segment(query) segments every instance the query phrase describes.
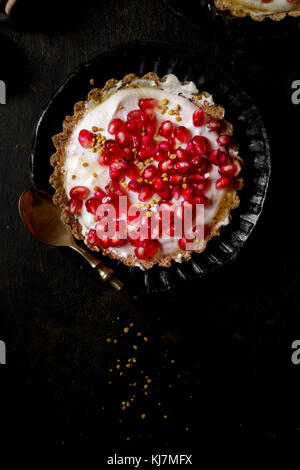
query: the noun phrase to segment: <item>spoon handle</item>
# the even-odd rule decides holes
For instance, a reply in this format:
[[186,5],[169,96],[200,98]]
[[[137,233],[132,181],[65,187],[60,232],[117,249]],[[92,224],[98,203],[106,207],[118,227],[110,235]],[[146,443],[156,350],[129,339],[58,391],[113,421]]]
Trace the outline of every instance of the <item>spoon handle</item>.
[[[102,263],[97,259],[91,255],[86,251],[74,242],[70,247],[83,256],[88,263],[89,263],[92,268],[96,269],[100,277],[101,281],[105,282],[110,279],[114,271],[113,270],[102,265]],[[113,278],[112,281],[113,281],[112,286],[117,289],[115,290],[120,290],[121,287],[117,287],[117,281],[120,282],[117,279]]]

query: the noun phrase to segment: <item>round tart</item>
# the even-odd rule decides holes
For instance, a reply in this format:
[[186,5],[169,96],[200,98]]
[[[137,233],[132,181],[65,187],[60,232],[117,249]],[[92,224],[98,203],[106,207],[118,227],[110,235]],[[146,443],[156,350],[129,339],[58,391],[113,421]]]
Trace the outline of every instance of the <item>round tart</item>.
[[248,15],[256,21],[261,21],[268,17],[276,21],[279,21],[284,18],[287,14],[291,16],[300,16],[300,0],[214,0],[216,7],[222,10],[229,9],[234,16],[239,17],[244,17]]
[[242,185],[240,174],[242,160],[238,155],[238,146],[232,135],[232,125],[224,120],[224,109],[214,103],[211,95],[206,92],[199,92],[193,82],[181,82],[172,74],[161,78],[151,72],[140,78],[133,74],[127,75],[121,81],[110,79],[103,89],[92,89],[86,101],[76,103],[73,116],[67,116],[63,124],[63,132],[53,138],[57,153],[51,156],[51,164],[55,169],[49,181],[55,189],[54,203],[62,208],[62,221],[69,224],[75,237],[84,241],[89,248],[119,259],[126,264],[146,269],[156,264],[169,267],[172,259],[179,262],[190,259],[192,251],[202,252],[211,238],[219,234],[220,228],[230,222],[230,211],[240,203],[236,192]]

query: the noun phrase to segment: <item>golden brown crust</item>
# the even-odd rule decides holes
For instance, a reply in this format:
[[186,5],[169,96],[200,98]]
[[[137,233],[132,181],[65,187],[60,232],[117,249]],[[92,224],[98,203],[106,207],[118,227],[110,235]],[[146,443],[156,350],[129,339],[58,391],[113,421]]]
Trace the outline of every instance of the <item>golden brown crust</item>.
[[[266,14],[261,11],[254,8],[248,7],[241,5],[237,5],[237,0],[214,0],[216,7],[221,10],[230,10],[233,16],[240,18],[244,17],[249,16],[254,20],[259,22],[263,21],[267,17],[275,21],[280,21],[288,15],[294,17],[300,16],[300,6],[290,11],[284,12],[278,12],[271,14],[266,13]],[[260,12],[262,14],[256,14]]]
[[[94,88],[89,92],[87,100],[76,103],[74,107],[74,112],[73,116],[67,116],[63,123],[63,131],[52,138],[57,151],[50,157],[50,162],[54,170],[50,178],[50,183],[54,187],[55,191],[53,198],[54,203],[62,209],[61,218],[64,223],[71,226],[72,233],[78,240],[83,240],[82,228],[77,218],[72,215],[68,212],[68,198],[64,188],[64,178],[63,167],[65,155],[65,149],[71,135],[75,126],[83,117],[86,103],[92,100],[100,103],[110,95],[110,91],[114,92],[114,88],[119,81],[115,79],[109,79],[102,89]],[[209,240],[214,237],[219,235],[223,220],[231,219],[230,211],[239,205],[239,199],[236,191],[241,188],[243,183],[241,178],[236,178],[236,188],[227,189],[218,212],[210,225],[210,232],[200,250],[193,250],[200,252],[204,251]],[[139,260],[133,254],[125,258],[120,257],[108,249],[98,248],[94,246],[88,245],[91,250],[100,252],[113,258],[121,260],[124,264],[132,266],[139,264],[143,269],[148,269],[156,264],[167,267],[171,265],[171,261],[176,259],[180,254],[182,261],[190,260],[191,256],[191,252],[179,250],[175,253],[170,255],[163,255],[159,253],[149,260]],[[223,119],[225,111],[223,107],[215,104],[209,104],[210,94],[205,92],[195,94],[192,100],[197,106],[202,108],[211,119],[217,119],[222,120],[222,132],[232,136],[234,127],[228,122]],[[122,80],[122,84],[118,89],[138,86],[134,81],[138,79],[153,81],[159,86],[160,82],[164,82],[167,78],[166,76],[160,79],[155,73],[150,72],[139,78],[134,74],[128,74]],[[231,160],[238,159],[242,164],[242,160],[238,155],[238,144],[232,144],[229,148],[229,155]],[[202,100],[200,105],[198,100]],[[183,82],[184,85],[189,82]]]

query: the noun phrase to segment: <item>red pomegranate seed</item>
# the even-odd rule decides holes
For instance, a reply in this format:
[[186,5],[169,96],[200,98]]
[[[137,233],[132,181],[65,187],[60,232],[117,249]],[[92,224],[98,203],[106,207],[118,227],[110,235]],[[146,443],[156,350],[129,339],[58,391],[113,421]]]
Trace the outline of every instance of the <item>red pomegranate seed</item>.
[[127,239],[124,239],[120,238],[120,236],[119,232],[116,232],[112,238],[111,236],[110,245],[110,246],[115,247],[119,247],[123,246],[127,243]]
[[229,163],[226,164],[222,166],[220,166],[219,171],[220,174],[222,175],[229,176],[233,176],[236,171],[236,168],[234,164],[229,162]]
[[146,135],[153,137],[156,131],[156,127],[154,123],[151,123],[146,125],[145,130]]
[[191,187],[187,187],[187,188],[181,190],[181,194],[184,199],[184,200],[189,201],[191,201],[193,197],[194,192],[192,188]]
[[95,192],[95,197],[101,200],[102,202],[103,197],[107,196],[106,195],[106,194],[103,190],[99,189]]
[[157,100],[153,98],[149,98],[145,99],[140,99],[138,103],[139,108],[142,110],[149,109],[153,109],[157,104]]
[[152,187],[150,186],[152,185],[144,184],[143,184],[140,192],[138,197],[141,202],[144,202],[148,200],[153,196],[154,192]]
[[192,140],[193,145],[197,153],[201,154],[205,154],[207,150],[208,146],[208,142],[206,138],[202,136],[196,135]]
[[135,180],[139,178],[139,171],[136,165],[134,164],[129,164],[125,170],[125,175],[130,178],[130,179]]
[[207,153],[207,155],[209,162],[215,165],[219,165],[219,160],[220,150],[218,149],[216,150],[212,150]]
[[205,120],[205,114],[203,110],[201,109],[197,109],[193,114],[193,120],[194,126],[198,127],[203,125]]
[[186,143],[191,140],[191,135],[189,130],[184,126],[178,126],[175,131],[175,135],[178,140],[183,143]]
[[141,183],[135,180],[130,180],[128,184],[129,191],[130,190],[134,192],[138,192],[138,193],[140,192],[142,187]]
[[185,237],[181,238],[178,242],[178,244],[180,249],[185,251],[186,249],[186,244],[189,243],[190,243],[194,240],[190,239],[187,239]]
[[135,248],[135,255],[140,259],[144,260],[153,256],[157,253],[160,247],[160,243],[156,240],[145,240],[141,242],[139,246]]
[[75,215],[80,215],[82,206],[83,205],[83,201],[78,199],[71,199],[69,203],[69,207],[68,209],[70,214]]
[[131,136],[125,131],[118,131],[115,138],[116,143],[120,145],[121,147],[125,147],[129,144],[131,140]]
[[94,229],[90,229],[88,234],[87,241],[88,244],[93,246],[97,246],[101,244],[101,240],[97,237],[96,232]]
[[164,161],[163,161],[159,163],[159,170],[163,173],[169,173],[174,167],[173,160],[169,159]]
[[126,195],[125,191],[121,185],[116,181],[110,181],[110,182],[105,188],[106,190],[112,198],[116,200],[117,196],[121,196]]
[[189,155],[187,151],[183,149],[180,148],[176,150],[176,156],[178,160],[183,160],[181,161],[187,160],[189,159]]
[[189,181],[197,183],[204,181],[205,179],[203,175],[199,173],[194,173],[189,176]]
[[78,140],[81,146],[85,148],[90,148],[92,144],[93,138],[93,134],[87,130],[84,129],[80,131],[78,136]]
[[127,121],[135,120],[139,120],[141,116],[141,110],[137,109],[139,110],[134,110],[130,111],[127,115]]
[[169,142],[167,141],[160,141],[158,145],[158,149],[162,151],[163,152],[171,152],[172,147],[171,146]]
[[152,185],[152,186],[155,191],[159,191],[163,189],[165,185],[165,184],[162,179],[163,178],[159,177],[155,179]]
[[99,164],[105,166],[109,166],[111,162],[112,157],[109,153],[108,151],[103,151],[101,155],[99,157]]
[[130,120],[132,121],[128,121],[125,123],[125,127],[126,131],[130,133],[130,134],[134,134],[139,132],[140,130],[140,125],[138,121],[136,120]]
[[179,174],[172,174],[174,175],[170,175],[169,179],[169,183],[172,185],[177,185],[181,184],[183,180],[183,176]]
[[206,124],[208,129],[211,131],[218,131],[220,129],[221,125],[221,124],[220,120],[214,119],[211,120]]
[[169,189],[167,185],[165,185],[159,192],[158,190],[158,195],[164,200],[168,200],[170,197],[170,193]]
[[193,198],[193,202],[196,204],[203,204],[205,206],[208,204],[209,200],[206,196],[202,195],[198,195]]
[[108,132],[113,135],[115,135],[118,131],[122,129],[124,124],[122,120],[117,118],[112,120],[111,120],[108,126]]
[[220,178],[216,181],[216,187],[218,190],[227,188],[231,186],[232,184],[232,179],[230,177],[224,176]]
[[85,201],[86,210],[90,213],[94,215],[96,215],[97,208],[101,203],[101,199],[96,197],[92,197]]
[[128,233],[127,238],[129,242],[131,245],[136,247],[140,245],[140,237],[136,231],[134,230],[133,230]]
[[109,174],[110,172],[110,177],[113,179],[119,179],[123,176],[124,170],[120,162],[113,162],[110,167]]
[[146,246],[144,245],[139,245],[141,246],[137,246],[134,251],[135,251],[135,254],[138,259],[145,260],[150,257],[150,252]]
[[159,130],[159,134],[163,136],[164,137],[169,137],[174,131],[174,126],[172,122],[168,120],[167,121],[163,121],[160,126]]
[[154,148],[155,144],[155,143],[152,137],[148,135],[146,135],[142,137],[142,144],[145,148],[152,149]]
[[186,161],[177,161],[175,165],[175,169],[180,173],[184,174],[188,172],[191,168],[191,166],[190,162]]
[[220,135],[217,140],[217,143],[222,146],[228,146],[230,142],[230,136],[228,135]]
[[166,160],[168,157],[167,153],[162,151],[163,150],[159,150],[154,154],[156,155],[154,157],[156,161],[160,162]]
[[139,160],[143,161],[148,159],[151,158],[151,151],[148,149],[142,149],[137,152],[137,156]]
[[228,154],[226,152],[220,151],[218,158],[219,160],[219,165],[223,166],[223,165],[227,164],[228,160]]
[[148,166],[147,166],[142,173],[142,176],[143,178],[151,181],[152,180],[156,177],[157,173],[157,168],[152,164]]
[[75,186],[77,187],[73,187],[70,191],[70,198],[73,199],[82,200],[86,198],[90,192],[88,188],[84,186]]

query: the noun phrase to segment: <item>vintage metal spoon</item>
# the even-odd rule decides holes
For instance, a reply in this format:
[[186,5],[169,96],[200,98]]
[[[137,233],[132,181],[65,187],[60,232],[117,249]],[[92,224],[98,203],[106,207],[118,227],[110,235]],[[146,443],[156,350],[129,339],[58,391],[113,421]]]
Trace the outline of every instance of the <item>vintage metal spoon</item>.
[[60,209],[55,206],[50,195],[46,191],[29,189],[22,194],[19,200],[19,213],[25,225],[31,234],[42,243],[52,246],[62,246],[71,248],[83,256],[92,268],[96,269],[99,274],[101,280],[104,282],[108,281],[113,288],[118,291],[122,289],[123,283],[114,277],[112,278],[113,270],[102,265],[100,261],[92,256],[75,242],[69,227],[62,222],[60,218]]

